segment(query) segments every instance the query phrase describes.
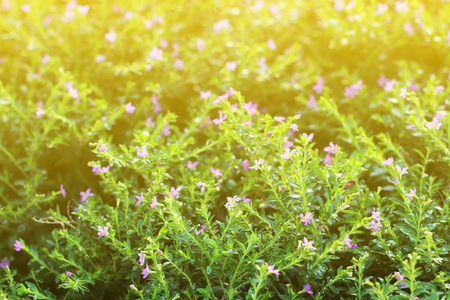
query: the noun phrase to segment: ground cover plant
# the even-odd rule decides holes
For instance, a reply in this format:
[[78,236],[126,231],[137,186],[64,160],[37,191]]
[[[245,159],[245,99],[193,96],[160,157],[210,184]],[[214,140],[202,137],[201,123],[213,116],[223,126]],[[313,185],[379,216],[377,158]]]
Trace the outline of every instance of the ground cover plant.
[[377,1],[348,0],[284,1],[125,1],[1,0],[0,13],[0,299],[449,299],[450,291],[450,22],[450,2],[445,0]]

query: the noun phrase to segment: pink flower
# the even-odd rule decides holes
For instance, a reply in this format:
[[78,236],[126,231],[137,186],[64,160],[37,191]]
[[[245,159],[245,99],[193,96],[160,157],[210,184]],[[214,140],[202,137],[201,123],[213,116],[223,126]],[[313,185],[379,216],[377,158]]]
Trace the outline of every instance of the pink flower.
[[114,43],[117,37],[117,35],[114,31],[114,30],[111,29],[106,35],[105,33],[105,39],[111,43]]
[[243,109],[247,110],[247,111],[250,115],[254,115],[258,112],[257,111],[258,104],[254,104],[253,102],[246,102],[248,103],[244,103],[242,107]]
[[171,133],[171,127],[169,126],[165,127],[163,129],[163,135],[166,136],[170,135]]
[[162,50],[155,46],[152,49],[152,50],[149,55],[150,59],[155,60],[162,60],[162,56],[163,52]]
[[315,99],[314,95],[310,95],[309,99],[307,103],[307,106],[310,108],[315,108],[317,107],[317,103]]
[[409,199],[415,195],[416,193],[416,189],[415,187],[412,189],[410,189],[409,193],[406,194],[407,198]]
[[264,159],[258,159],[260,160],[256,160],[254,161],[255,165],[251,167],[249,167],[249,169],[258,170],[258,166],[262,165],[264,161]]
[[205,49],[205,42],[201,39],[197,39],[196,43],[197,47],[197,49],[201,51]]
[[132,114],[133,114],[136,108],[133,106],[131,102],[130,102],[126,104],[125,107],[127,113]]
[[139,195],[135,197],[137,200],[137,202],[135,206],[139,206],[143,200],[144,198],[143,192],[141,192],[140,195]]
[[29,4],[24,4],[21,8],[21,10],[25,13],[27,13],[31,11],[31,5]]
[[407,12],[409,11],[408,4],[406,1],[404,2],[397,1],[395,4],[395,9],[397,13],[402,13]]
[[403,27],[406,32],[406,33],[411,34],[412,34],[414,33],[414,29],[410,22],[407,22],[403,24]]
[[267,44],[270,50],[274,50],[276,49],[276,45],[274,41],[272,39],[268,39],[267,42]]
[[371,220],[371,227],[374,233],[375,232],[381,230],[381,226],[382,226],[380,221],[375,220]]
[[87,15],[88,11],[89,11],[90,7],[89,5],[78,5],[78,13],[81,15]]
[[86,201],[89,197],[91,197],[95,196],[92,192],[91,194],[91,189],[89,188],[84,192],[80,192],[80,195],[81,197],[79,201],[82,202]]
[[195,169],[198,164],[198,161],[194,162],[188,161],[187,164],[187,168],[191,170]]
[[388,181],[393,184],[398,184],[399,182],[397,176],[396,178],[395,176],[393,181]]
[[60,187],[61,192],[63,197],[66,197],[67,193],[65,189],[64,188],[63,184],[61,184]]
[[112,165],[109,165],[105,167],[101,167],[101,165],[92,165],[92,172],[95,173],[104,173],[108,172],[111,166]]
[[199,187],[201,187],[201,193],[204,193],[206,185],[206,184],[202,182],[198,182],[196,185]]
[[219,116],[220,115],[218,119],[214,119],[212,122],[216,125],[218,125],[222,123],[227,119],[227,115],[223,115],[222,112],[219,112]]
[[228,71],[231,72],[235,71],[237,66],[237,63],[234,61],[230,61],[232,62],[227,62],[226,65]]
[[184,69],[184,65],[183,61],[179,59],[175,59],[175,61],[173,65],[174,68],[180,71]]
[[99,142],[101,143],[98,143],[98,151],[100,152],[104,152],[108,150],[109,149],[108,147],[108,143],[102,144],[104,143]]
[[314,242],[315,241],[307,241],[309,240],[305,237],[304,236],[303,243],[300,245],[308,249],[312,250],[316,250],[318,249],[313,246]]
[[108,236],[109,234],[108,230],[109,230],[108,226],[103,226],[105,227],[100,226],[96,226],[98,227],[98,235],[99,237]]
[[394,161],[393,157],[389,157],[388,159],[383,162],[383,166],[387,166],[392,164]]
[[396,165],[396,170],[403,175],[408,173],[408,169],[407,167],[403,168],[399,167],[401,166]]
[[177,187],[176,189],[173,187],[171,187],[171,189],[169,193],[169,195],[176,198],[177,199],[179,199],[180,191],[181,191],[181,187]]
[[307,133],[303,133],[302,136],[307,138],[308,141],[311,142],[314,136],[314,133],[312,133],[308,135]]
[[379,3],[377,6],[377,8],[375,12],[376,14],[381,15],[385,13],[388,9],[388,5],[386,4]]
[[329,146],[328,146],[324,148],[324,151],[328,152],[329,154],[333,153],[334,154],[338,152],[338,144],[333,144],[335,143],[331,142],[330,141]]
[[145,263],[145,254],[140,253],[138,254],[139,260],[140,267],[141,265],[142,267]]
[[305,286],[305,291],[309,294],[313,295],[314,293],[311,288],[311,285],[308,283],[306,283]]
[[333,157],[328,154],[326,154],[325,160],[322,162],[327,165],[332,165],[334,160],[334,157]]
[[277,270],[275,269],[275,265],[268,265],[266,262],[265,264],[266,268],[272,273],[276,275],[277,276],[281,275],[280,274],[279,270]]
[[229,20],[228,19],[224,19],[218,22],[213,24],[213,28],[215,33],[218,34],[222,32],[222,31],[230,28]]
[[344,239],[343,241],[349,248],[354,249],[358,246],[355,244],[350,243],[353,241],[349,238],[349,235],[347,235]]
[[249,165],[249,161],[250,160],[246,159],[242,162],[242,167],[246,173],[248,171],[250,164]]
[[358,80],[356,84],[351,85],[345,88],[344,96],[350,98],[354,98],[356,95],[358,91],[362,89],[362,84],[363,84],[362,80]]
[[105,55],[101,54],[102,55],[98,55],[95,59],[96,64],[97,63],[101,63],[102,62],[106,59]]
[[215,177],[219,177],[223,176],[223,174],[219,169],[215,169],[211,167],[210,166],[210,171],[213,176]]
[[285,119],[285,117],[274,117],[275,120],[280,123],[284,123]]
[[15,251],[20,251],[22,250],[24,246],[23,243],[18,240],[15,240],[15,242],[13,246],[14,246]]
[[324,82],[325,84],[323,77],[321,77],[323,76],[319,77],[316,83],[313,87],[313,89],[317,94],[321,94],[323,90],[324,86]]
[[311,221],[313,221],[312,214],[311,212],[307,212],[305,215],[302,213],[299,214],[300,219],[301,217],[301,222],[303,222],[305,226],[306,225],[310,224]]
[[298,129],[298,125],[294,124],[293,123],[290,127],[290,128],[293,132],[300,131]]
[[437,118],[433,118],[433,121],[429,123],[426,123],[425,126],[430,129],[436,128],[434,129],[439,130],[442,125],[442,123],[438,121],[438,119]]
[[211,98],[212,94],[213,93],[209,90],[207,91],[200,91],[200,99],[207,99]]
[[140,273],[143,275],[143,279],[146,279],[150,272],[150,270],[148,265],[147,263],[146,268]]
[[154,196],[152,199],[152,204],[150,205],[151,209],[155,209],[155,208],[157,205],[157,196]]
[[137,151],[137,156],[140,157],[144,157],[144,159],[147,155],[148,157],[148,153],[146,149],[146,145],[142,146],[141,148],[137,146],[135,148]]
[[42,64],[44,65],[48,64],[49,60],[50,62],[50,58],[49,54],[45,54],[45,55],[42,60]]
[[73,82],[68,82],[64,84],[64,85],[68,91],[71,97],[76,100],[79,101],[80,99],[80,97],[78,93],[78,89],[75,89],[73,86]]
[[242,201],[248,204],[252,201],[251,200],[250,198],[246,198],[245,194],[242,199]]
[[404,87],[400,89],[400,93],[399,95],[402,99],[406,99],[407,88],[405,85]]
[[153,113],[156,114],[162,110],[162,109],[158,101],[158,98],[156,94],[153,94],[152,97],[152,103],[154,106],[154,108]]
[[37,109],[36,113],[36,117],[39,119],[41,118],[44,112],[41,106],[40,105]]

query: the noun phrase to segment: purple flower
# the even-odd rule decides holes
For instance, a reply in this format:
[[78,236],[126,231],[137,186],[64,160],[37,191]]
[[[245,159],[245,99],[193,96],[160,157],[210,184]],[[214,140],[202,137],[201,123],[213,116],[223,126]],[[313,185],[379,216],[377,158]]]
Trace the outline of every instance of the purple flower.
[[109,149],[108,147],[108,143],[102,144],[104,143],[99,142],[101,143],[98,143],[98,151],[100,152],[104,152],[108,150]]
[[210,166],[210,171],[214,177],[219,177],[223,176],[223,174],[219,169],[215,169],[211,167]]
[[285,119],[285,117],[274,117],[275,120],[280,123],[284,123]]
[[1,259],[0,262],[0,268],[2,268],[9,267],[10,265],[11,259]]
[[105,166],[107,167],[102,167],[99,165],[92,165],[92,172],[95,173],[104,173],[108,172],[111,166],[112,165]]
[[254,161],[255,165],[256,166],[249,167],[249,169],[258,170],[258,166],[262,165],[264,161],[264,159],[258,159],[260,160],[256,160]]
[[125,107],[127,113],[132,114],[134,113],[135,109],[135,108],[132,104],[131,102],[130,102],[126,104]]
[[443,125],[437,118],[433,118],[433,121],[430,123],[426,123],[425,126],[430,129],[436,128],[434,129],[439,130],[442,125]]
[[396,165],[396,170],[403,175],[408,173],[408,168],[406,167],[402,169],[400,166]]
[[143,200],[144,198],[143,191],[142,193],[141,191],[140,196],[139,195],[135,197],[137,200],[137,202],[135,206],[139,206]]
[[91,189],[89,188],[84,192],[80,192],[80,195],[81,197],[79,201],[82,202],[86,201],[89,197],[93,197],[94,195],[95,194],[91,193]]
[[328,154],[326,154],[325,160],[322,162],[327,165],[332,165],[334,160],[334,157],[333,157]]
[[406,98],[407,88],[405,85],[404,87],[400,89],[400,93],[399,96],[403,99],[405,99]]
[[314,293],[311,288],[311,285],[308,283],[306,283],[305,286],[305,290],[307,293],[313,295],[311,294],[315,294]]
[[219,34],[222,30],[226,30],[226,29],[230,28],[229,20],[228,19],[224,19],[218,22],[213,24],[213,29],[216,34]]
[[197,49],[201,51],[205,49],[205,42],[201,39],[197,39],[196,43],[197,47]]
[[354,249],[357,247],[357,244],[353,244],[351,243],[352,241],[349,237],[349,235],[347,235],[344,239],[343,241],[349,248]]
[[155,46],[152,49],[152,50],[149,55],[150,59],[155,60],[162,60],[162,56],[163,52],[162,50]]
[[390,157],[383,162],[383,166],[387,166],[393,164],[394,160],[393,157]]
[[294,132],[298,131],[298,125],[294,124],[293,123],[290,127],[290,129]]
[[222,112],[219,112],[219,116],[220,115],[218,119],[214,119],[212,122],[216,125],[218,125],[222,123],[227,119],[227,115],[223,115]]
[[139,258],[139,262],[140,266],[143,266],[145,262],[145,254],[140,253],[138,254]]
[[171,130],[170,126],[166,126],[168,127],[163,128],[163,135],[166,136],[170,135],[171,134]]
[[150,205],[151,209],[155,209],[155,208],[157,204],[157,196],[154,196],[152,199],[152,204]]
[[235,71],[237,66],[237,63],[234,61],[230,61],[232,62],[226,62],[226,66],[228,71],[231,72]]
[[207,91],[200,91],[200,99],[208,99],[212,96],[212,92],[209,90]]
[[106,59],[105,55],[101,54],[99,55],[95,58],[95,62],[97,63],[101,63],[102,62]]
[[247,110],[250,115],[255,115],[257,111],[258,104],[253,104],[253,102],[246,102],[248,103],[244,103],[242,107],[243,109]]
[[65,189],[64,188],[63,184],[61,184],[60,187],[61,192],[63,197],[66,197],[67,194]]
[[250,164],[249,165],[249,161],[250,160],[246,159],[242,162],[242,167],[246,173],[248,171]]
[[398,272],[394,272],[394,276],[397,281],[400,281],[400,285],[401,284],[403,288],[406,288],[406,284],[403,281],[403,280],[405,277],[405,275],[402,275],[402,274]]
[[324,151],[328,152],[329,154],[333,153],[333,154],[337,153],[338,149],[338,144],[333,144],[335,143],[331,142],[330,141],[329,146],[328,146],[324,148]]
[[66,271],[66,276],[69,277],[71,277],[73,274],[72,273],[68,271],[67,273]]
[[269,271],[277,276],[281,275],[280,274],[279,270],[277,270],[275,269],[275,265],[268,265],[266,262],[265,264],[266,266]]
[[381,218],[379,217],[381,213],[380,211],[376,211],[376,208],[374,207],[372,212],[371,213],[373,218],[378,221],[381,221]]
[[267,44],[270,50],[274,50],[276,49],[276,45],[274,41],[272,39],[268,39],[267,42]]
[[250,198],[246,198],[245,194],[242,199],[242,201],[248,204],[250,203],[251,199]]
[[148,265],[147,263],[146,268],[140,273],[143,275],[143,279],[146,279],[150,272],[150,270]]
[[170,189],[169,195],[176,198],[177,199],[178,199],[180,194],[179,192],[181,191],[181,187],[177,187],[176,189],[173,187],[171,187],[171,191]]
[[108,236],[109,234],[108,230],[109,230],[108,226],[103,226],[105,227],[100,226],[96,226],[98,227],[98,235],[99,237]]
[[148,153],[146,149],[146,145],[142,146],[141,148],[137,146],[135,148],[137,151],[137,156],[140,157],[144,157],[144,159],[147,155],[148,157]]
[[300,245],[308,249],[312,250],[316,250],[318,249],[313,246],[314,242],[315,241],[307,241],[309,240],[305,237],[304,236],[303,243]]
[[202,182],[198,182],[196,185],[200,187],[201,187],[201,193],[204,193],[206,185],[206,184]]
[[381,230],[381,226],[382,226],[381,222],[376,220],[371,220],[371,227],[374,233],[375,232]]
[[393,184],[398,184],[399,182],[397,176],[396,178],[395,176],[393,181],[388,181]]
[[105,35],[105,39],[111,43],[114,43],[117,37],[117,34],[112,30],[111,30],[106,34]]
[[307,103],[307,106],[310,108],[316,108],[317,106],[317,101],[315,99],[314,95],[310,95],[309,99]]
[[197,162],[193,162],[189,161],[187,163],[187,168],[191,170],[195,169],[198,164],[198,160]]
[[44,112],[42,108],[42,107],[39,106],[37,109],[36,113],[36,117],[39,119],[41,118]]
[[325,84],[323,77],[319,77],[316,84],[313,86],[313,90],[317,93],[315,94],[321,94],[323,90],[324,86],[324,82]]
[[312,133],[308,135],[307,133],[303,133],[302,136],[307,138],[308,141],[311,142],[314,136],[314,133]]
[[14,246],[15,251],[20,251],[22,250],[24,245],[19,240],[15,240],[15,242],[13,246]]
[[182,60],[180,59],[175,59],[175,61],[173,65],[174,68],[180,71],[184,69],[184,64]]
[[415,187],[412,189],[410,189],[409,193],[406,193],[407,198],[410,199],[412,197],[413,197],[414,194],[416,194],[416,189]]
[[306,225],[310,224],[311,220],[312,222],[313,220],[311,212],[307,212],[305,215],[302,213],[299,214],[300,219],[301,217],[301,222],[303,222],[305,226]]

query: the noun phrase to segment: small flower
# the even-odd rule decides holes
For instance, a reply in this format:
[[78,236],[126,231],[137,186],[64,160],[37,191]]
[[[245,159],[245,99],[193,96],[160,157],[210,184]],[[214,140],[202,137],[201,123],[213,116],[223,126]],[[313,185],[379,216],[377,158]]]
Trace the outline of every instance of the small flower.
[[171,189],[169,193],[169,195],[176,198],[177,199],[178,199],[180,194],[181,188],[182,187],[177,187],[176,189],[173,187],[171,187]]
[[49,60],[50,62],[50,58],[49,54],[45,54],[43,58],[42,59],[42,64],[44,65],[48,64]]
[[321,94],[323,90],[324,86],[324,82],[325,84],[323,77],[319,77],[316,83],[313,87],[312,89],[317,93],[315,94]]
[[219,112],[219,116],[220,115],[218,119],[214,119],[212,122],[216,125],[218,125],[222,123],[227,119],[227,115],[223,115],[222,112]]
[[140,196],[139,195],[135,197],[137,200],[137,202],[135,206],[139,206],[143,200],[144,198],[143,191],[142,193],[141,191]]
[[72,273],[68,271],[67,273],[66,271],[66,276],[69,277],[71,277],[73,274]]
[[307,241],[309,240],[305,237],[304,236],[303,243],[300,245],[308,249],[312,250],[316,250],[318,249],[313,246],[314,242],[315,241]]
[[406,288],[406,284],[403,281],[403,280],[405,277],[405,275],[402,275],[402,274],[398,272],[394,272],[393,276],[394,276],[397,281],[400,281],[400,285],[401,284],[403,288]]
[[312,109],[317,107],[317,101],[315,99],[314,95],[310,95],[309,99],[307,103],[307,106]]
[[256,166],[249,167],[249,169],[258,170],[258,166],[262,165],[264,161],[264,159],[258,159],[260,160],[256,160],[254,161],[255,165]]
[[395,8],[396,12],[401,13],[407,12],[409,11],[408,4],[407,2],[402,2],[399,1],[395,2]]
[[205,49],[206,45],[205,47],[205,42],[201,39],[197,39],[196,43],[197,49],[201,51]]
[[148,157],[148,153],[146,149],[146,145],[142,146],[141,148],[137,146],[135,148],[137,151],[137,156],[140,157],[144,157],[144,159],[147,155]]
[[150,205],[151,209],[155,209],[157,204],[157,196],[154,196],[152,199],[152,204]]
[[202,182],[198,182],[196,185],[199,187],[201,187],[201,193],[204,193],[206,185],[206,184]]
[[24,246],[23,243],[18,240],[15,240],[15,242],[13,246],[14,246],[15,251],[20,251],[22,250]]
[[305,226],[306,225],[310,224],[311,221],[313,221],[312,214],[311,212],[307,212],[305,215],[302,213],[299,214],[300,219],[301,217],[301,222],[303,222]]
[[403,25],[403,27],[406,33],[411,34],[415,33],[414,32],[414,29],[411,23],[409,22],[405,22]]
[[399,95],[402,99],[406,99],[407,87],[405,86],[400,89],[400,93]]
[[31,6],[30,4],[26,4],[22,6],[21,9],[24,13],[29,13],[27,12],[31,11]]
[[149,55],[150,59],[155,60],[162,60],[162,56],[163,52],[162,49],[157,48],[159,47],[154,46],[152,49],[152,50]]
[[127,113],[132,114],[133,114],[136,108],[133,106],[131,102],[130,102],[126,104],[125,107]]
[[268,39],[267,42],[267,44],[270,50],[274,50],[276,49],[276,45],[274,41],[272,39]]
[[380,222],[376,220],[371,220],[371,227],[374,233],[375,232],[381,230],[381,222]]
[[115,30],[111,30],[106,34],[105,35],[105,39],[111,43],[114,43],[117,37],[117,34],[113,31]]
[[41,106],[40,105],[37,109],[36,113],[36,117],[39,119],[41,118],[44,113],[44,112]]
[[406,194],[406,195],[409,200],[412,196],[413,197],[414,194],[416,194],[416,189],[415,187],[412,189],[410,189],[409,193]]
[[329,165],[333,165],[334,157],[333,157],[328,154],[327,154],[324,161],[323,162],[324,164]]
[[211,98],[212,94],[213,93],[209,90],[207,91],[200,91],[200,99],[207,99]]
[[385,13],[388,9],[388,5],[386,4],[379,3],[375,12],[376,14],[381,15]]
[[141,253],[138,254],[139,260],[140,267],[141,265],[142,267],[145,263],[145,254]]
[[158,98],[156,94],[153,94],[152,97],[152,103],[154,106],[154,108],[153,113],[156,114],[162,110],[162,109],[158,101]]
[[243,110],[244,109],[248,111],[247,112],[251,115],[255,115],[257,112],[258,104],[254,104],[253,102],[247,102],[242,105]]
[[290,127],[290,128],[293,132],[300,131],[298,129],[298,125],[296,124],[292,124]]
[[197,162],[193,162],[189,161],[187,163],[187,167],[190,171],[191,170],[195,169],[198,164],[198,160]]
[[269,265],[266,263],[265,262],[266,267],[269,271],[277,276],[281,275],[280,274],[279,270],[277,270],[275,269],[275,265]]
[[398,178],[399,177],[394,177],[394,180],[392,181],[388,181],[393,184],[398,184],[399,183]]
[[10,265],[11,259],[1,259],[0,262],[0,268],[2,268],[9,267]]
[[242,201],[248,204],[252,201],[251,200],[250,198],[246,198],[246,197],[247,196],[243,195]]
[[229,20],[228,19],[224,19],[218,22],[213,24],[213,28],[215,33],[217,34],[221,33],[221,31],[225,30],[229,28],[230,28]]
[[443,124],[440,122],[439,122],[437,118],[433,118],[433,121],[430,123],[425,124],[426,127],[430,129],[435,128],[437,130],[441,129],[440,128]]
[[377,221],[381,221],[380,215],[381,213],[380,211],[376,211],[376,209],[374,206],[372,213],[371,211],[372,217],[373,218]]
[[329,146],[328,146],[324,148],[324,151],[328,152],[329,154],[333,153],[334,154],[338,152],[338,144],[333,144],[335,143],[331,142],[330,141]]
[[313,295],[311,294],[315,294],[314,293],[311,288],[311,285],[308,283],[306,283],[305,286],[305,290],[307,293]]
[[143,279],[146,279],[150,272],[150,270],[148,265],[147,263],[146,268],[140,273],[143,275]]
[[274,117],[275,120],[280,123],[284,123],[285,119],[285,117]]
[[393,157],[390,157],[383,162],[383,166],[387,166],[392,164],[394,161]]
[[399,165],[396,165],[396,170],[403,175],[408,173],[408,168],[406,167],[402,169]]
[[176,69],[180,71],[184,69],[184,64],[182,60],[177,58],[178,59],[175,59],[173,66]]
[[231,72],[235,71],[237,66],[237,63],[234,61],[230,61],[232,62],[226,62],[226,66],[228,71]]
[[82,202],[86,201],[89,197],[93,197],[94,195],[95,194],[91,193],[91,189],[89,188],[84,192],[80,192],[80,195],[81,197],[79,201]]
[[163,135],[166,136],[170,135],[171,133],[171,127],[169,126],[165,127],[163,129]]
[[223,176],[223,174],[219,169],[215,169],[211,167],[210,166],[210,171],[213,176],[215,177],[219,177]]
[[249,165],[249,161],[250,160],[246,159],[242,162],[242,167],[245,172],[247,172],[249,168],[250,164]]
[[78,5],[78,13],[81,15],[87,15],[88,11],[89,11],[90,7],[89,5]]
[[101,54],[97,56],[96,55],[95,61],[96,63],[100,63],[104,61],[105,61],[106,58],[105,55]]
[[308,141],[311,142],[314,136],[314,133],[312,133],[308,135],[307,133],[303,133],[302,136],[307,138]]
[[63,197],[66,197],[67,194],[65,189],[64,188],[63,184],[61,184],[60,187],[61,193]]
[[357,247],[357,244],[353,244],[351,243],[352,241],[349,237],[349,235],[347,235],[344,239],[343,241],[349,248],[354,249]]
[[108,229],[109,231],[109,227],[107,226],[101,227],[103,226],[97,226],[98,228],[98,235],[99,237],[108,236],[109,234]]

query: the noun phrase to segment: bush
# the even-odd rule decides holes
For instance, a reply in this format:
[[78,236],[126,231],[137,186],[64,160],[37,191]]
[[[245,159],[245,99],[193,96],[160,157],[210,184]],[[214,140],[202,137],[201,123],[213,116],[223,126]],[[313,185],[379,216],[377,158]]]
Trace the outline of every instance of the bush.
[[356,1],[284,1],[276,4],[250,1],[120,1],[110,2],[2,1],[0,65],[0,198],[1,234],[0,299],[439,299],[446,299],[450,291],[450,225],[450,144],[449,87],[450,9],[444,0],[430,3],[391,1],[384,3]]

